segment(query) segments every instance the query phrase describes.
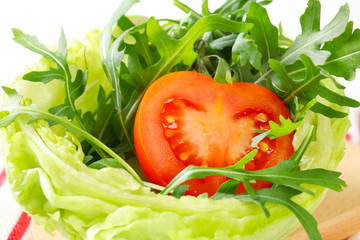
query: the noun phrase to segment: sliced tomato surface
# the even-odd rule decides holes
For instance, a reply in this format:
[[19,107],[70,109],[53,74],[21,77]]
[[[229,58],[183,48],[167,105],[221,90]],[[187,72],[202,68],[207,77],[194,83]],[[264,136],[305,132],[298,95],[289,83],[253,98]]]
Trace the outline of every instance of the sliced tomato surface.
[[[237,82],[230,84],[221,84],[207,76],[196,72],[183,71],[168,74],[160,78],[151,85],[145,94],[139,106],[135,121],[134,132],[135,147],[138,158],[143,170],[149,181],[160,185],[165,186],[181,171],[188,165],[192,165],[208,167],[225,167],[236,163],[249,152],[254,149],[251,145],[252,138],[258,134],[254,129],[269,130],[269,120],[280,124],[279,117],[290,118],[290,113],[281,100],[269,90],[259,85],[243,82]],[[255,158],[245,165],[245,170],[259,170],[277,165],[280,161],[289,159],[294,151],[292,143],[293,134],[271,140],[266,138],[258,144],[259,151]],[[185,182],[191,186],[186,193],[194,196],[207,192],[210,196],[215,193],[219,187],[228,178],[221,176],[210,176],[203,179],[195,179]],[[252,186],[256,189],[267,187],[271,187],[271,184],[263,181],[258,181]],[[244,186],[239,185],[237,193],[245,192]]]

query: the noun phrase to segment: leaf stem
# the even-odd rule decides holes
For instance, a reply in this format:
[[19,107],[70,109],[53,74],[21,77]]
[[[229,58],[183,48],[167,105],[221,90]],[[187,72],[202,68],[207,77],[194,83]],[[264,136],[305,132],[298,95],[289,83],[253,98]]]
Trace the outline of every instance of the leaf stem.
[[190,13],[197,19],[199,19],[203,16],[199,14],[188,6],[183,3],[179,2],[181,1],[175,0],[174,1],[174,5],[176,6],[186,13]]
[[126,127],[122,114],[120,108],[119,110],[118,108],[117,115],[119,119],[119,121],[123,130],[124,130],[123,132],[128,143],[129,143],[131,150],[135,155],[136,153],[136,152],[134,148],[134,144],[133,146],[132,141]]
[[316,80],[320,80],[324,77],[323,76],[322,74],[320,74],[316,75],[316,76],[312,78],[304,84],[302,85],[298,88],[293,91],[290,95],[286,97],[283,101],[285,103],[291,99],[294,95],[305,87],[310,83]]
[[268,70],[268,71],[264,73],[261,77],[254,82],[255,84],[259,84],[263,81],[267,79],[265,78],[273,72],[273,70]]

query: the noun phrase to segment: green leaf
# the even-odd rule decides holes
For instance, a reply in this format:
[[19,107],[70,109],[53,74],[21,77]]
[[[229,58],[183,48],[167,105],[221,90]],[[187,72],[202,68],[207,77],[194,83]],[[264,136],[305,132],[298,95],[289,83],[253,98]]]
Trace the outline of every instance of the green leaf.
[[207,16],[205,15],[210,15],[211,13],[209,9],[208,2],[208,0],[202,0],[202,15]]
[[116,160],[112,158],[104,158],[90,164],[89,167],[92,168],[100,170],[101,169],[108,167],[116,168],[120,168],[122,167],[120,163]]
[[[314,128],[312,127],[295,153],[289,160],[282,161],[277,165],[273,167],[261,170],[253,171],[245,171],[242,166],[256,155],[257,151],[255,150],[246,155],[244,158],[234,165],[222,168],[214,168],[194,166],[191,165],[182,170],[164,189],[161,193],[166,194],[170,193],[177,186],[188,180],[196,178],[200,179],[212,175],[218,175],[227,177],[244,183],[245,187],[254,180],[261,180],[268,181],[277,185],[283,185],[309,194],[313,194],[311,191],[301,186],[303,184],[312,184],[328,188],[337,191],[342,191],[342,186],[346,186],[345,182],[338,178],[341,173],[331,171],[323,169],[312,169],[297,171],[300,160],[311,141],[314,133]],[[252,188],[246,188],[248,189],[252,190]]]
[[280,61],[283,65],[290,65],[297,61],[302,54],[307,54],[316,65],[323,65],[331,53],[325,50],[321,50],[320,48],[322,44],[337,37],[345,30],[349,17],[349,8],[348,4],[342,6],[334,18],[325,26],[320,31],[320,10],[321,8],[319,0],[314,0],[309,2],[307,9],[300,19],[302,30],[302,34],[296,38],[292,46],[281,56]]
[[20,105],[23,98],[22,96],[18,95],[17,91],[14,89],[4,86],[2,86],[2,88],[8,97],[9,104],[16,105]]
[[[56,63],[59,59],[63,60],[58,54],[51,51],[42,43],[40,42],[36,36],[32,36],[25,34],[19,29],[14,28],[12,29],[14,37],[13,40],[18,43],[32,51],[41,55],[50,60]],[[59,65],[63,64],[61,63],[63,62],[58,62]]]
[[292,169],[291,167],[290,170],[291,171],[296,170],[298,166],[295,163],[299,164],[306,151],[312,140],[315,133],[316,128],[314,125],[310,125],[304,139],[303,140],[300,145],[292,156],[291,155],[290,161],[286,162],[289,163],[294,164]]
[[86,68],[85,71],[78,70],[74,81],[71,82],[71,84],[68,84],[68,87],[70,94],[69,93],[70,99],[68,100],[75,102],[75,100],[79,98],[85,91],[85,89],[88,77],[88,71]]
[[293,41],[290,37],[285,34],[283,28],[282,29],[282,25],[280,22],[279,27],[279,47],[285,48],[289,48],[293,43]]
[[234,43],[232,49],[232,65],[233,65],[238,61],[240,61],[240,65],[243,66],[247,63],[249,62],[255,69],[261,72],[262,72],[262,55],[257,48],[255,44],[255,41],[251,39],[246,39],[244,33],[240,33],[242,34],[239,34]]
[[223,16],[227,16],[239,11],[243,11],[247,12],[249,8],[249,4],[253,2],[252,0],[245,0],[241,1],[237,0],[227,0],[226,2],[217,9],[214,12],[214,13],[219,14]]
[[[279,61],[273,59],[269,60],[270,68],[277,74],[278,80],[273,79],[272,84],[278,96],[286,103],[291,102],[296,95],[300,102],[305,105],[309,102],[313,100],[318,96],[320,96],[329,101],[337,104],[343,106],[355,107],[360,106],[360,103],[355,100],[349,98],[341,95],[327,88],[321,81],[328,76],[322,72],[321,68],[316,66],[307,55],[301,55],[300,58],[304,65],[306,76],[302,79],[294,80],[290,77],[285,68]],[[316,103],[311,109],[313,111],[318,112],[328,117],[343,117],[348,115],[331,108],[320,103]]]
[[330,118],[343,118],[348,116],[348,114],[344,112],[342,112],[335,110],[332,108],[328,106],[318,102],[316,102],[311,108],[311,110],[317,113],[319,113]]
[[324,47],[321,49],[331,52],[330,56],[322,67],[324,69],[331,74],[338,77],[342,77],[349,81],[355,79],[356,69],[360,68],[360,30],[356,29],[353,33],[353,23],[349,22],[344,33],[330,42],[325,43]]
[[202,16],[188,6],[178,0],[175,0],[173,1],[175,6],[176,6],[180,9],[186,13],[190,13],[194,18],[196,20],[200,19]]
[[243,170],[245,165],[253,159],[257,155],[258,151],[257,149],[254,149],[236,163],[228,168],[231,168],[229,169],[238,170]]
[[326,187],[333,190],[339,191],[343,190],[341,186],[345,186],[345,183],[339,179],[340,173],[322,169],[314,169],[299,171],[294,171],[294,167],[298,166],[299,162],[292,160],[281,161],[277,166],[271,168],[255,171],[247,171],[239,169],[234,169],[230,167],[222,168],[209,168],[193,166],[188,166],[175,177],[165,188],[162,192],[162,194],[168,194],[177,186],[188,180],[196,178],[201,179],[207,176],[214,175],[218,175],[223,176],[242,182],[246,184],[253,180],[262,180],[271,182],[278,185],[287,186],[309,194],[313,194],[311,191],[301,186],[303,184],[311,184]]
[[218,200],[225,198],[228,198],[235,195],[237,189],[240,182],[236,180],[228,180],[222,184],[219,188],[215,194],[210,197],[211,199]]
[[96,114],[96,118],[95,125],[94,127],[95,131],[94,135],[100,140],[104,142],[103,139],[108,131],[112,131],[108,129],[110,125],[110,121],[112,116],[115,111],[113,107],[114,106],[112,100],[108,101],[108,99],[104,90],[102,86],[100,86],[98,92],[98,110]]
[[237,35],[233,34],[229,34],[229,35],[224,36],[211,41],[210,40],[209,46],[213,49],[218,50],[222,50],[226,47],[228,47],[233,46],[237,38]]
[[[122,112],[123,98],[121,83],[119,73],[121,70],[121,62],[123,59],[125,50],[119,50],[122,43],[123,43],[124,39],[127,35],[135,27],[131,27],[124,32],[120,37],[116,38],[110,46],[109,53],[107,54],[103,54],[104,58],[103,61],[103,65],[107,73],[108,79],[111,80],[113,89],[113,100],[116,112],[117,112],[118,121],[127,142],[131,148],[131,149],[135,154],[135,149],[134,149],[132,141],[131,141],[129,132],[125,125],[123,115],[120,113]],[[120,20],[126,21],[129,19],[122,17],[118,22],[119,25]]]
[[268,138],[272,139],[290,134],[292,132],[300,125],[300,122],[295,122],[295,123],[290,119],[285,119],[281,114],[279,118],[281,125],[279,125],[272,121],[269,122],[270,128],[270,133],[268,134]]
[[[247,23],[253,23],[254,27],[249,30],[249,37],[254,40],[257,46],[258,50],[262,56],[263,64],[267,64],[268,60],[272,58],[276,58],[278,55],[278,30],[271,22],[267,13],[266,9],[256,2],[252,2],[250,5],[246,20]],[[258,62],[256,62],[255,66],[258,67]]]
[[35,72],[33,71],[25,74],[23,77],[24,80],[28,80],[34,82],[41,82],[45,84],[55,79],[63,79],[63,71],[57,68],[49,68],[49,70],[47,71],[39,71]]
[[209,59],[213,59],[212,61],[214,66],[216,66],[215,74],[216,75],[212,76],[214,80],[220,83],[225,84],[227,83],[230,84],[237,81],[238,79],[238,77],[236,73],[235,72],[233,77],[232,70],[230,66],[225,59],[222,58],[217,55],[210,55],[212,56],[207,56],[204,58]]
[[238,62],[231,68],[238,74],[239,78],[239,81],[242,82],[249,82],[254,83],[258,78],[260,74],[259,72],[255,74],[253,73],[251,65],[249,63],[242,66],[241,67],[240,62]]
[[[297,129],[301,122],[294,122],[290,119],[286,119],[281,115],[280,114],[279,121],[280,119],[280,124],[278,124],[273,121],[269,121],[270,130],[263,132],[262,130],[260,135],[255,136],[252,140],[251,146],[253,147],[257,147],[259,142],[263,140],[266,136],[267,137],[272,140],[273,139],[290,134],[291,133]],[[254,130],[258,132],[260,131],[256,130]]]
[[73,119],[74,117],[74,113],[69,105],[70,104],[63,104],[59,105],[52,107],[48,109],[49,113],[53,114],[60,117],[64,117],[64,116],[68,118],[69,119]]
[[67,60],[67,43],[63,29],[62,28],[58,43],[57,50],[54,52],[48,49],[44,44],[40,43],[37,37],[24,34],[20,29],[13,29],[14,40],[25,47],[39,54],[53,62],[57,66],[54,68],[50,68],[46,71],[33,71],[28,73],[23,76],[23,79],[34,82],[41,82],[45,84],[54,79],[64,81],[65,85],[65,96],[64,103],[49,109],[53,114],[60,114],[57,116],[65,116],[70,120],[77,119],[77,123],[81,128],[86,129],[82,121],[81,111],[75,108],[75,100],[80,97],[84,93],[87,80],[87,69],[83,72],[79,69],[73,82]]
[[248,30],[253,26],[250,24],[236,22],[223,18],[218,15],[210,15],[199,19],[181,40],[177,40],[171,39],[161,28],[158,22],[154,18],[150,18],[147,24],[147,32],[150,40],[156,47],[161,57],[158,63],[152,68],[156,68],[160,70],[150,81],[151,82],[170,70],[174,66],[179,63],[182,63],[188,66],[192,65],[197,56],[197,52],[194,52],[193,45],[200,36],[206,32],[221,29],[225,32],[243,32]]
[[172,196],[176,198],[180,198],[180,197],[184,196],[185,192],[187,191],[190,186],[188,185],[181,185],[177,186],[174,190],[173,189]]
[[113,39],[111,32],[113,28],[121,17],[125,15],[125,13],[136,3],[140,1],[138,0],[123,0],[119,5],[118,9],[114,12],[112,16],[106,25],[101,33],[100,38],[100,52],[103,65],[104,68],[107,75],[109,74],[107,69],[105,65],[106,59],[108,58],[110,45]]
[[[298,219],[304,228],[308,235],[309,239],[314,240],[321,240],[322,238],[317,227],[317,223],[314,217],[305,209],[296,203],[291,200],[291,198],[301,193],[299,191],[286,187],[280,187],[273,189],[263,189],[257,190],[254,198],[247,194],[238,195],[237,194],[235,198],[242,201],[246,201],[253,202],[259,205],[267,216],[270,216],[270,212],[268,210],[265,205],[268,202],[272,202],[280,204],[284,206],[290,210]],[[227,196],[225,194],[221,196],[224,198]]]

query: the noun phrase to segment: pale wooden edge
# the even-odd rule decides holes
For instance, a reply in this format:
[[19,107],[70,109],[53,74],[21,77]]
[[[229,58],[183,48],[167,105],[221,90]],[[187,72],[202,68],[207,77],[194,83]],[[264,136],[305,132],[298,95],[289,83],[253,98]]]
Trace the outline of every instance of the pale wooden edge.
[[43,229],[32,220],[31,219],[30,225],[30,229],[32,237],[32,240],[67,240],[66,238],[62,236],[59,232],[55,231],[51,234],[54,234],[52,235]]

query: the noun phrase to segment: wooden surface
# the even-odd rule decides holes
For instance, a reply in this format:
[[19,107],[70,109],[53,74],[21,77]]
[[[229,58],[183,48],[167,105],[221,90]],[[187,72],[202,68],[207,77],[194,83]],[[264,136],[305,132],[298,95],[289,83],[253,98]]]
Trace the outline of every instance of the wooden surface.
[[[360,231],[360,147],[348,143],[344,159],[340,163],[337,170],[343,173],[341,177],[349,185],[340,193],[329,190],[324,200],[319,207],[314,213],[314,217],[317,219],[319,226],[318,226],[324,240],[340,240],[345,239]],[[54,236],[50,235],[35,224],[31,222],[31,230],[35,240],[66,240],[56,232]],[[308,238],[304,230],[301,227],[285,240],[307,240]]]
[[[347,144],[347,149],[344,158],[340,163],[337,169],[337,171],[343,172],[340,178],[346,182],[347,186],[342,193],[329,190],[324,200],[321,204],[315,211],[313,214],[317,221],[319,230],[324,240],[338,240],[345,239],[360,231],[360,147],[352,144]],[[289,237],[285,240],[308,240],[307,236],[304,230],[301,227]]]

